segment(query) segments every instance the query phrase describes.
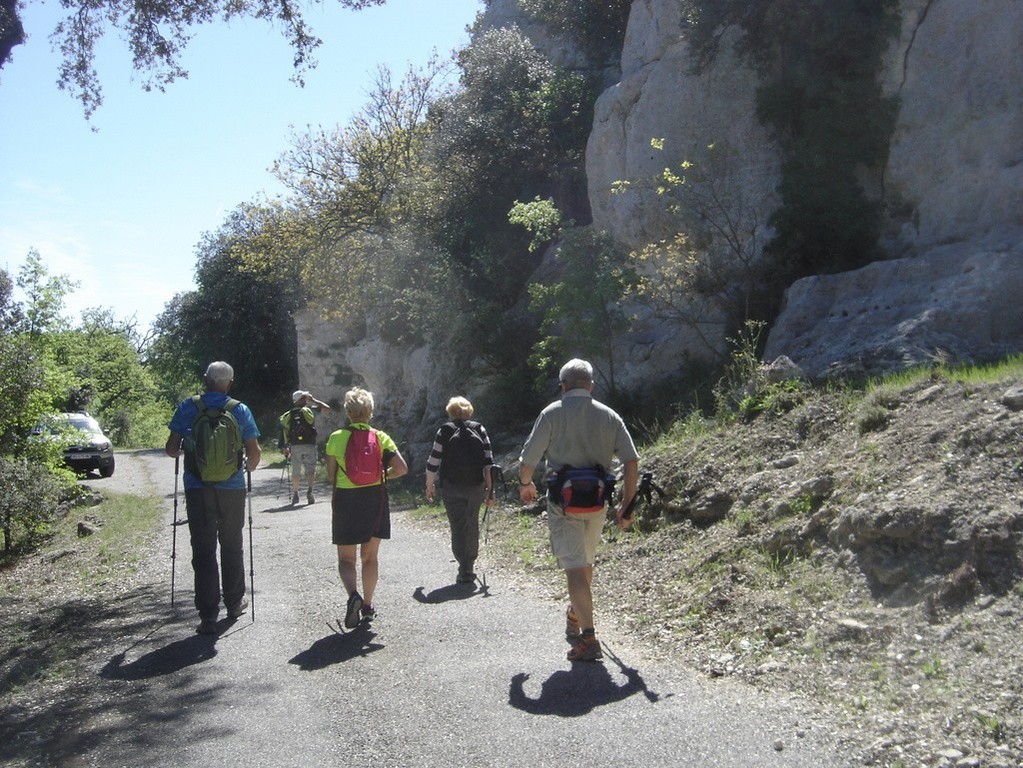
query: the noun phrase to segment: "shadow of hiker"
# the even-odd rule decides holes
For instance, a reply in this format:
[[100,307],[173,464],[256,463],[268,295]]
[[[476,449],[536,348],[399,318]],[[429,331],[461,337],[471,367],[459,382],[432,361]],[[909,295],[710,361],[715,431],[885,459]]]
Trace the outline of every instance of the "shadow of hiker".
[[531,714],[576,717],[587,714],[597,707],[623,700],[638,693],[643,693],[652,704],[664,697],[650,691],[642,677],[636,669],[627,666],[604,645],[608,657],[613,660],[627,680],[623,685],[616,684],[603,663],[575,663],[567,670],[556,671],[542,684],[539,697],[531,698],[526,695],[524,683],[530,678],[528,673],[518,673],[512,678],[509,688],[509,705]]
[[288,502],[287,504],[272,507],[261,510],[259,510],[259,514],[269,514],[278,513],[295,510],[300,508]]
[[485,585],[477,588],[477,584],[457,583],[444,586],[427,593],[424,586],[417,586],[413,593],[413,599],[424,604],[438,604],[455,600],[464,600],[476,595],[489,596],[489,588]]
[[145,654],[135,661],[125,664],[126,651],[122,651],[111,658],[99,672],[99,676],[106,679],[127,680],[139,680],[171,674],[190,666],[204,662],[216,656],[216,636],[197,634],[174,642]]
[[384,647],[383,644],[371,642],[377,636],[366,624],[362,624],[346,634],[334,632],[314,642],[312,646],[290,659],[288,663],[297,665],[301,671],[313,671],[323,669],[331,665],[345,662],[358,657],[363,657]]

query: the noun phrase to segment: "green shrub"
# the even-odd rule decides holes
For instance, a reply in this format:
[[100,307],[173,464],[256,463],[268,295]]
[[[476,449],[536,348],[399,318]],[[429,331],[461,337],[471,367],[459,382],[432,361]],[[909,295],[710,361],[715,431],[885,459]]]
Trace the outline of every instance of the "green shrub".
[[73,496],[77,488],[70,473],[58,470],[52,470],[44,464],[31,463],[26,460],[15,460],[0,456],[0,522],[3,528],[3,551],[9,553],[16,549],[30,549],[46,536],[54,519],[58,516],[61,502],[68,500]]
[[881,406],[871,406],[862,411],[857,418],[856,423],[857,431],[861,435],[884,430],[889,424],[891,417],[890,411]]

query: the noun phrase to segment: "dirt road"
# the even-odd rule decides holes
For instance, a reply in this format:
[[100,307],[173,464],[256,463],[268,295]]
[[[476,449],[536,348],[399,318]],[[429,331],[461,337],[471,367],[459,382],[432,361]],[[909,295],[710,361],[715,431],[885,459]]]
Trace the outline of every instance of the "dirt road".
[[20,751],[19,765],[108,766],[304,766],[334,764],[381,766],[748,766],[790,768],[845,765],[831,749],[828,729],[795,701],[767,701],[752,689],[707,681],[687,670],[664,665],[606,632],[604,662],[573,665],[565,660],[562,606],[531,592],[525,579],[481,567],[487,586],[453,585],[455,570],[445,537],[396,513],[392,539],[382,545],[376,621],[344,634],[334,630],[343,598],[330,536],[326,488],[313,506],[290,507],[278,470],[256,470],[252,499],[255,622],[247,615],[217,639],[196,634],[186,527],[178,528],[175,610],[170,609],[170,566],[173,463],[157,451],[119,455],[117,474],[95,486],[163,497],[168,525],[154,557],[165,559],[124,622],[122,640],[95,664],[95,686],[81,706],[89,712],[63,742]]

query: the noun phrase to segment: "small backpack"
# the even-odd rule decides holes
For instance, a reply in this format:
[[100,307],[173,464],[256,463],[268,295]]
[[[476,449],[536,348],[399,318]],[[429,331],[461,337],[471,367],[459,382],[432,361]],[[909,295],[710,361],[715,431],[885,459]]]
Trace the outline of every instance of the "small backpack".
[[205,483],[219,483],[230,479],[242,466],[243,441],[240,428],[232,411],[240,402],[229,397],[223,408],[207,407],[200,395],[191,398],[198,412],[192,424],[191,434],[184,441],[186,468]]
[[460,486],[476,486],[484,483],[482,469],[485,465],[485,448],[483,438],[477,428],[479,426],[476,422],[457,421],[449,423],[453,430],[444,446],[441,458],[440,473],[442,482]]
[[302,412],[304,407],[297,407],[291,409],[288,422],[288,433],[287,440],[288,444],[308,444],[315,443],[317,434],[315,427],[305,419]]
[[384,480],[384,475],[382,453],[375,429],[354,429],[350,427],[345,427],[351,433],[345,449],[344,464],[340,468],[353,484],[360,486],[367,486]]

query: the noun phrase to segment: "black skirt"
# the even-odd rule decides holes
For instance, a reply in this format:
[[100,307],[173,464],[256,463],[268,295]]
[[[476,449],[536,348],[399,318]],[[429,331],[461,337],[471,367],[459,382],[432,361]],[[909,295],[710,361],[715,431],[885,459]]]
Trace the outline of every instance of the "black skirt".
[[377,485],[358,488],[335,488],[332,499],[332,540],[335,545],[353,545],[367,543],[371,538],[390,539],[390,525],[389,504],[386,485]]

